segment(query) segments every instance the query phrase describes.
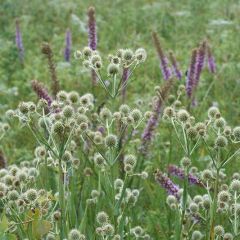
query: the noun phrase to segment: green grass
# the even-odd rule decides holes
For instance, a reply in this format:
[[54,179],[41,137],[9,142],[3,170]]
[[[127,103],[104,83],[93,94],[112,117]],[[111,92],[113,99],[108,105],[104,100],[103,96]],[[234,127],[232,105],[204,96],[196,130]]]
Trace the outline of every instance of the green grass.
[[[98,49],[107,59],[107,54],[113,53],[120,48],[145,48],[148,54],[147,61],[136,70],[131,83],[127,89],[128,102],[132,104],[139,99],[144,100],[143,111],[149,110],[148,104],[154,93],[154,86],[162,84],[164,81],[160,72],[159,63],[151,37],[151,31],[156,30],[160,37],[164,51],[173,50],[184,73],[187,69],[189,64],[192,49],[198,46],[199,42],[205,38],[209,39],[217,65],[217,73],[214,77],[206,71],[201,75],[200,84],[196,96],[200,106],[192,110],[198,120],[202,120],[206,114],[207,108],[217,101],[222,114],[231,125],[239,125],[240,113],[240,41],[240,6],[238,0],[135,0],[98,0],[94,1],[32,0],[4,0],[0,7],[0,24],[1,28],[0,37],[0,119],[5,119],[4,112],[9,108],[16,108],[20,101],[36,100],[36,97],[29,84],[32,79],[37,79],[50,88],[50,81],[46,60],[41,52],[41,42],[49,42],[52,46],[57,67],[58,76],[62,89],[69,91],[73,89],[81,94],[91,91],[91,81],[90,74],[86,74],[80,62],[72,57],[70,66],[63,65],[63,56],[65,33],[66,29],[70,28],[73,39],[72,52],[87,45],[87,32],[85,28],[87,21],[86,13],[89,6],[95,6],[96,10],[98,41]],[[9,162],[13,163],[31,159],[35,144],[30,133],[24,129],[17,128],[18,123],[11,123],[12,128],[2,142],[2,147]],[[153,239],[162,239],[165,225],[159,226],[167,217],[154,210],[160,207],[164,209],[164,192],[159,188],[155,188],[155,183],[150,181],[144,184],[146,191],[142,200],[145,210],[149,210],[147,221],[148,231],[159,238]],[[165,166],[168,158],[177,164],[182,153],[180,149],[173,147],[171,156],[165,142],[176,143],[176,139],[169,139],[171,131],[167,124],[160,123],[157,137],[153,145],[153,153],[150,159],[146,159],[146,165],[151,170]],[[20,24],[25,52],[24,66],[20,63],[15,43],[15,18],[20,19]],[[239,164],[235,162],[226,170],[229,174],[235,171]],[[210,24],[215,20],[225,19],[229,24],[222,25]],[[11,90],[15,86],[19,93],[14,95]],[[99,87],[99,95],[103,97],[103,90]],[[143,213],[140,218],[145,223],[146,218]],[[209,88],[209,94],[204,97]],[[185,78],[181,82],[185,84]],[[199,155],[193,157],[198,159]]]

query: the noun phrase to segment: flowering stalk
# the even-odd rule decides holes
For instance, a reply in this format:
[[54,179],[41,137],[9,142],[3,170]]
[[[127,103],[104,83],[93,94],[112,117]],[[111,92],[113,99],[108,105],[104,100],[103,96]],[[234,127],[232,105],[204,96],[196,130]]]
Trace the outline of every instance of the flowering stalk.
[[178,79],[181,80],[182,76],[182,74],[179,68],[178,64],[174,55],[172,51],[170,51],[169,54],[169,58],[172,65],[173,71]]
[[70,62],[71,50],[72,39],[71,35],[71,32],[68,28],[66,32],[65,42],[65,46],[64,55],[65,61]]
[[[88,43],[89,47],[93,50],[96,50],[97,48],[97,39],[96,24],[95,13],[95,9],[94,7],[90,7],[88,10]],[[97,81],[97,76],[94,70],[91,71],[92,82],[93,86],[96,85]]]
[[60,87],[59,82],[57,78],[56,69],[53,58],[53,53],[51,48],[49,44],[48,43],[44,43],[42,46],[42,53],[47,56],[49,69],[51,76],[52,84],[51,89],[52,87],[52,93],[54,97],[55,98],[60,89]]
[[213,57],[211,49],[209,45],[207,45],[207,56],[208,64],[208,68],[211,73],[216,73],[216,66],[214,57]]
[[50,95],[49,95],[47,90],[43,87],[41,83],[40,83],[36,80],[34,80],[31,82],[32,88],[40,99],[45,99],[47,102],[49,107],[50,105],[51,107],[52,99]]
[[16,37],[15,35],[16,45],[17,46],[19,53],[19,58],[22,63],[24,59],[24,49],[22,39],[20,28],[19,24],[19,20],[16,20]]
[[169,195],[173,195],[174,196],[178,199],[179,199],[179,197],[178,193],[180,189],[179,186],[173,183],[170,178],[169,178],[164,174],[160,171],[158,169],[157,172],[155,174],[155,180],[166,190]]
[[126,97],[126,84],[129,77],[129,68],[125,68],[123,69],[122,80],[122,86],[124,86],[122,89],[122,102],[124,102]]
[[164,101],[165,101],[173,84],[173,81],[171,80],[166,83],[165,84],[161,90],[160,89],[159,95],[155,104],[153,108],[153,112],[146,125],[143,133],[141,137],[141,143],[142,141],[141,147],[140,149],[142,153],[146,154],[147,152],[148,145],[150,144],[154,135],[154,132],[158,124]]
[[[184,179],[185,174],[183,169],[180,168],[175,165],[169,165],[168,170],[168,172],[172,175],[179,177],[180,179]],[[187,177],[188,181],[190,184],[194,184],[198,185],[203,186],[200,180],[200,179],[193,175],[194,174],[189,173]]]
[[192,96],[193,88],[194,88],[195,78],[195,69],[197,54],[197,49],[194,49],[192,52],[191,60],[189,68],[187,75],[186,84],[186,91],[189,98]]
[[160,62],[160,66],[164,80],[168,80],[171,76],[171,71],[169,67],[168,66],[168,60],[164,53],[160,43],[160,41],[158,37],[156,32],[153,32],[152,34],[153,42],[155,46]]
[[204,66],[204,62],[206,53],[206,49],[207,43],[206,41],[203,41],[197,51],[196,63],[195,70],[194,89],[195,88],[197,88],[199,82],[200,76]]

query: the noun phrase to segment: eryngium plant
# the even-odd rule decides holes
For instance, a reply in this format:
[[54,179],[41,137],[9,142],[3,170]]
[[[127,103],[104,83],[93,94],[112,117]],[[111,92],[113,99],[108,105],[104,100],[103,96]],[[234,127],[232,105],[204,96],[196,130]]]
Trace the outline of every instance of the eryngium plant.
[[[85,47],[82,51],[78,51],[75,53],[75,57],[83,60],[83,65],[87,68],[93,71],[96,75],[99,83],[105,90],[110,97],[114,99],[123,91],[126,91],[126,88],[130,81],[130,77],[137,66],[145,61],[147,56],[146,51],[142,48],[137,49],[135,52],[130,49],[121,49],[117,51],[115,55],[109,55],[108,64],[106,69],[104,69],[102,58],[99,53],[95,50],[93,50],[89,47]],[[121,77],[125,74],[127,74],[127,77]],[[128,69],[128,73],[125,73],[126,69]]]
[[132,222],[133,212],[141,192],[140,190],[132,185],[133,180],[143,181],[148,177],[148,173],[142,169],[139,173],[135,170],[138,160],[134,150],[135,140],[140,135],[134,134],[144,120],[144,114],[137,108],[132,109],[127,105],[122,105],[113,112],[106,106],[98,112],[94,104],[94,96],[89,93],[81,96],[75,91],[70,92],[60,91],[51,103],[43,97],[36,104],[32,102],[21,102],[17,109],[7,111],[8,117],[19,119],[21,125],[26,127],[32,132],[37,144],[34,154],[33,161],[27,161],[21,162],[20,166],[11,165],[0,171],[0,185],[1,205],[4,210],[4,217],[11,225],[6,231],[23,239],[65,239],[113,239],[138,238],[151,239],[143,228]]

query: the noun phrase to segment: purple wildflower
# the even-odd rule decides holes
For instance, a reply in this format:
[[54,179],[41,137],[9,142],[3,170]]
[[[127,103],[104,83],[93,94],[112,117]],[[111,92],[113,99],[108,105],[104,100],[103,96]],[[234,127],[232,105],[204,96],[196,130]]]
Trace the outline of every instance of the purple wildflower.
[[148,145],[150,144],[154,135],[154,132],[158,124],[164,102],[167,97],[170,90],[172,86],[173,81],[170,79],[171,80],[167,81],[163,87],[159,92],[155,103],[153,107],[152,114],[148,121],[146,125],[143,133],[141,137],[141,145],[140,149],[143,154],[146,154],[147,152]]
[[24,54],[24,49],[22,39],[20,28],[19,24],[19,20],[16,20],[16,34],[15,38],[16,42],[17,49],[18,47],[20,61],[23,62]]
[[157,170],[157,172],[155,174],[155,180],[166,190],[169,195],[173,195],[174,196],[178,199],[179,199],[179,197],[178,193],[180,189],[179,186],[173,183],[170,178],[167,177],[167,175],[162,173],[161,171]]
[[41,99],[45,99],[47,102],[49,107],[50,105],[51,107],[52,101],[52,99],[50,95],[49,95],[47,90],[43,87],[41,83],[40,83],[36,80],[34,80],[31,82],[33,90],[36,92],[37,96]]
[[182,74],[179,68],[178,64],[174,55],[172,51],[170,51],[169,54],[169,58],[172,65],[173,71],[176,76],[180,81],[182,77]]
[[206,41],[203,41],[198,49],[197,54],[196,61],[195,72],[194,87],[196,88],[198,84],[200,77],[200,75],[204,66],[204,62],[206,53],[206,49],[207,43]]
[[162,73],[163,76],[165,80],[168,80],[171,76],[171,71],[169,67],[168,66],[168,60],[164,53],[160,43],[160,41],[158,37],[156,32],[153,32],[152,34],[153,42],[157,51],[158,56],[160,61],[160,66]]
[[68,28],[66,32],[65,42],[65,46],[64,55],[65,61],[69,62],[70,61],[71,51],[72,38],[71,37],[71,32]]
[[215,60],[212,54],[210,46],[208,44],[207,49],[207,56],[208,64],[208,68],[211,73],[216,73],[216,67]]
[[129,68],[125,68],[123,69],[122,80],[122,87],[123,85],[122,92],[122,99],[123,103],[125,101],[126,93],[126,84],[129,77]]
[[[180,168],[175,165],[169,165],[168,170],[168,171],[171,175],[176,176],[181,179],[184,179],[184,170]],[[201,180],[192,174],[190,172],[188,175],[188,180],[190,184],[193,184],[203,186],[201,181],[199,181]]]
[[[93,50],[96,50],[97,48],[97,39],[96,24],[95,13],[95,9],[94,7],[90,7],[88,10],[88,43],[89,47]],[[94,85],[96,85],[97,81],[97,76],[94,70],[91,71],[92,83]]]
[[195,70],[197,54],[197,49],[194,49],[192,52],[191,60],[187,75],[186,86],[186,91],[188,96],[190,97],[192,96],[193,88],[194,90],[195,76]]
[[95,9],[94,7],[90,7],[88,10],[88,36],[89,46],[92,50],[96,50],[97,48],[97,39],[96,26],[95,13]]

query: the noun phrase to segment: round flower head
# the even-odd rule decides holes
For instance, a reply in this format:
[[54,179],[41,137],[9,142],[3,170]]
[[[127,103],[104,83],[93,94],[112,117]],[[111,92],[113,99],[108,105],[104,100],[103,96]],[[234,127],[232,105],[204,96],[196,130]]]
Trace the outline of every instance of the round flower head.
[[173,195],[168,195],[167,199],[166,200],[166,201],[169,206],[173,204],[176,204],[177,200],[175,196]]
[[234,138],[238,141],[240,141],[240,127],[238,126],[239,127],[235,127],[233,130],[233,134]]
[[125,49],[122,54],[122,56],[123,60],[128,61],[128,62],[133,60],[134,56],[133,51],[130,49]]
[[62,134],[62,133],[64,129],[64,127],[62,123],[63,122],[57,121],[53,124],[52,129],[53,133],[58,134]]
[[90,57],[92,54],[92,49],[89,47],[84,47],[84,48],[82,52],[85,58],[86,57]]
[[69,233],[68,236],[69,240],[85,240],[85,236],[82,234],[76,229],[72,229]]
[[38,196],[38,194],[36,190],[34,189],[31,189],[27,190],[25,194],[26,194],[26,197],[28,201],[32,202],[36,200]]
[[189,114],[186,110],[182,109],[180,110],[179,110],[177,114],[178,120],[182,122],[186,122],[189,118],[190,117]]
[[101,57],[98,55],[92,55],[90,59],[91,64],[94,65],[95,65],[96,62],[101,62]]
[[224,136],[218,136],[215,141],[215,145],[218,147],[222,148],[226,146],[227,146],[228,142],[227,138]]
[[117,136],[112,134],[109,134],[105,139],[105,143],[106,147],[112,148],[116,147],[118,143]]
[[9,191],[7,196],[10,201],[14,201],[18,200],[19,196],[19,193],[15,190],[11,190],[13,191]]
[[108,66],[107,71],[109,75],[115,75],[119,73],[119,65],[112,63],[111,62]]
[[143,227],[137,226],[132,229],[132,230],[135,235],[135,236],[139,237],[143,235],[144,231],[142,228]]
[[142,114],[140,110],[138,109],[133,109],[130,114],[134,121],[135,122],[137,122],[142,118]]
[[100,192],[96,190],[92,190],[91,193],[91,197],[94,198],[98,198],[100,196]]
[[230,189],[235,192],[240,192],[240,180],[234,179],[231,183],[230,185]]
[[104,166],[105,162],[105,161],[101,154],[98,153],[94,155],[94,162],[96,165],[96,166],[100,167],[100,168]]
[[164,110],[163,114],[170,118],[174,116],[175,112],[173,108],[171,107],[166,107]]
[[113,240],[121,240],[121,236],[117,234],[118,235],[114,235],[113,237]]
[[216,114],[219,113],[219,109],[218,108],[213,106],[214,107],[210,107],[208,111],[208,114],[209,118],[215,118]]
[[197,213],[199,209],[197,204],[193,202],[191,204],[190,202],[189,208],[192,213]]
[[215,235],[220,236],[222,237],[224,234],[224,228],[220,225],[218,225],[214,227],[214,229]]
[[131,154],[132,155],[126,155],[124,158],[124,164],[126,165],[130,165],[134,167],[136,164],[136,157],[135,156]]
[[201,232],[196,230],[196,232],[195,230],[192,234],[191,240],[200,240],[204,237],[203,236]]
[[224,190],[222,192],[221,190],[218,194],[218,200],[221,202],[229,202],[230,201],[230,197],[231,197],[229,192]]
[[119,190],[117,189],[122,189],[123,185],[124,184],[122,179],[116,179],[114,182],[114,189]]
[[215,128],[224,128],[226,124],[226,122],[224,118],[221,117],[217,119],[214,121],[214,124]]
[[107,223],[108,224],[105,224],[102,228],[105,235],[107,235],[112,236],[114,233],[114,228],[111,224]]
[[82,54],[80,50],[78,50],[74,52],[74,55],[75,59],[80,59],[82,56]]
[[63,109],[63,116],[67,118],[71,118],[73,115],[74,111],[73,107],[69,106],[65,106]]
[[145,61],[147,57],[147,54],[145,50],[146,49],[140,48],[135,51],[135,55],[136,59],[140,62],[144,62]]
[[202,172],[201,177],[202,175],[202,180],[207,181],[212,179],[213,178],[213,174],[211,170],[207,169],[206,169]]
[[100,118],[104,120],[109,119],[113,116],[112,115],[111,111],[107,108],[102,108],[100,112]]
[[71,102],[72,103],[78,103],[79,99],[79,96],[77,92],[73,91],[69,93],[68,98]]
[[57,100],[61,102],[65,102],[67,100],[68,96],[68,94],[64,91],[59,91],[57,94]]
[[223,237],[223,240],[233,240],[234,238],[232,234],[230,233],[225,233]]
[[24,102],[21,102],[18,106],[19,111],[23,114],[27,114],[29,111],[29,107],[28,103]]
[[227,126],[226,125],[223,132],[225,136],[230,136],[231,134],[231,130],[232,132],[231,127]]
[[103,226],[104,225],[108,223],[109,218],[107,214],[104,212],[102,211],[98,213],[96,217],[97,222],[101,225]]
[[190,126],[187,130],[187,134],[190,139],[195,139],[197,137],[198,133],[196,129],[197,128],[191,127]]

